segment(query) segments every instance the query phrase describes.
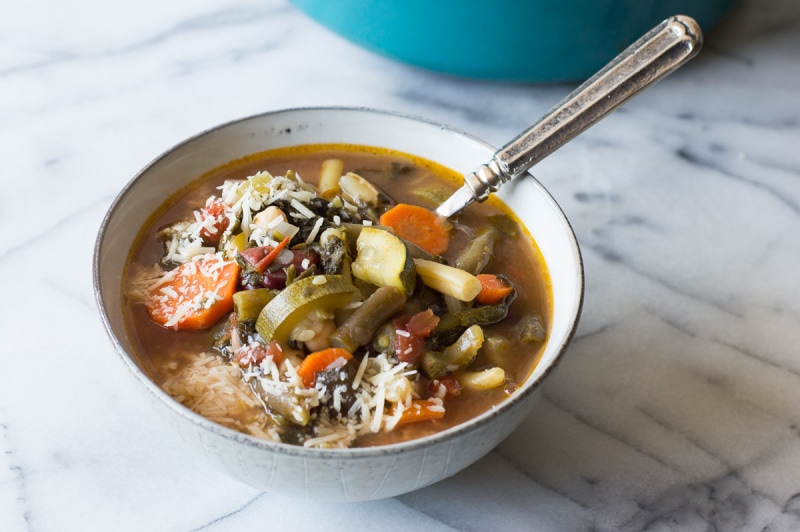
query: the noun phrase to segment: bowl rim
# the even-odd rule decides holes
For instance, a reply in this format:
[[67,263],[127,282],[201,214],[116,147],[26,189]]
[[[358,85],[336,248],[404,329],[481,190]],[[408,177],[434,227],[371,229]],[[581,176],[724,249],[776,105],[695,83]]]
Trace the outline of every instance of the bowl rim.
[[536,378],[528,377],[520,388],[493,408],[456,425],[432,434],[410,440],[370,447],[329,448],[309,448],[297,445],[266,440],[222,426],[185,407],[160,388],[134,360],[135,355],[128,352],[116,335],[104,304],[101,275],[102,268],[101,257],[104,243],[108,237],[109,226],[116,212],[136,186],[139,180],[165,157],[200,138],[249,121],[296,113],[329,113],[334,112],[357,113],[388,117],[393,120],[417,122],[439,128],[476,143],[493,152],[496,148],[476,136],[440,122],[411,114],[359,106],[310,106],[278,109],[234,119],[208,128],[181,141],[160,153],[133,176],[114,198],[102,220],[94,245],[92,265],[92,275],[94,298],[105,330],[117,354],[131,373],[143,384],[150,394],[170,410],[196,427],[226,439],[278,454],[306,459],[337,460],[370,459],[386,455],[417,450],[448,440],[454,440],[488,423],[495,417],[523,403],[538,390],[548,376],[555,370],[575,335],[583,308],[585,283],[585,276],[582,254],[572,227],[564,212],[546,188],[529,174],[540,190],[554,206],[570,238],[569,246],[575,261],[574,267],[578,273],[575,288],[575,301],[571,302],[572,313],[568,328],[549,365]]

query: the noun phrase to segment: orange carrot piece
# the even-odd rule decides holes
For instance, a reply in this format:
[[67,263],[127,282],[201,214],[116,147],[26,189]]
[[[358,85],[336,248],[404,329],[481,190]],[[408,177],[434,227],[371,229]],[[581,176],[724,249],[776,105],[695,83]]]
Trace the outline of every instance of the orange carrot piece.
[[278,255],[289,243],[291,239],[291,236],[286,236],[277,246],[270,251],[256,264],[255,268],[259,273],[263,273],[266,269],[275,259]]
[[493,274],[478,274],[477,277],[481,284],[481,290],[476,299],[479,303],[487,305],[497,304],[514,291],[514,287],[502,278]]
[[412,401],[410,406],[403,410],[396,426],[424,421],[440,419],[444,417],[445,412],[440,402],[434,399],[416,399]]
[[324,371],[340,358],[346,361],[352,358],[353,355],[346,349],[333,347],[314,352],[306,356],[298,367],[296,371],[306,386],[310,387],[314,385],[317,372]]
[[383,214],[380,218],[380,224],[391,227],[397,236],[415,244],[432,255],[440,255],[447,249],[449,242],[449,228],[445,219],[434,212],[419,206],[404,204],[397,204]]
[[208,329],[233,309],[233,295],[237,287],[239,267],[235,262],[225,260],[218,256],[185,263],[169,274],[172,278],[153,289],[146,300],[145,305],[152,320],[160,325],[178,330],[197,330]]

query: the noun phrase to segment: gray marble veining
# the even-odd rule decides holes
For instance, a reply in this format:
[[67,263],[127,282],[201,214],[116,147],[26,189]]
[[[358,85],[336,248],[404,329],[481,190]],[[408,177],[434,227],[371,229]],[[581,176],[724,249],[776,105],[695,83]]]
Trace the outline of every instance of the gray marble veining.
[[479,463],[434,486],[393,499],[350,505],[315,504],[263,494],[202,466],[162,430],[105,337],[91,296],[91,255],[97,228],[113,197],[138,170],[171,145],[219,123],[271,109],[320,105],[368,106],[424,116],[450,124],[500,146],[534,121],[574,87],[501,84],[451,78],[415,69],[366,52],[328,32],[283,1],[78,2],[21,2],[0,19],[0,275],[5,282],[0,331],[0,529],[5,531],[318,529],[446,530],[800,530],[800,4],[793,0],[743,0],[707,39],[698,58],[536,166],[534,172],[564,208],[578,235],[587,268],[586,302],[579,333],[537,407],[518,430]]

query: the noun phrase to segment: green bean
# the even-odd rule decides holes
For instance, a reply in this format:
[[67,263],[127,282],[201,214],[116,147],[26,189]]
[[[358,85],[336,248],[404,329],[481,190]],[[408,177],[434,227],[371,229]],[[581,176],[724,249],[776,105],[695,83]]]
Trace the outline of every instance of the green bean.
[[335,347],[341,347],[353,352],[359,347],[368,343],[378,328],[382,324],[394,314],[400,311],[405,304],[406,298],[402,291],[392,286],[382,286],[370,295],[330,336],[331,345]]
[[488,217],[489,221],[492,222],[493,226],[497,228],[503,236],[514,238],[518,232],[518,225],[510,216],[503,214],[498,214],[496,215],[492,215]]
[[431,342],[434,349],[440,348],[453,342],[462,334],[464,330],[473,325],[488,325],[504,319],[508,312],[508,306],[504,303],[500,303],[495,305],[480,306],[468,309],[462,312],[452,313],[448,312],[442,315],[439,324],[432,334]]
[[395,354],[395,349],[396,329],[391,323],[387,322],[380,326],[373,336],[372,346],[379,352],[391,356]]
[[491,226],[480,232],[460,254],[454,261],[453,265],[458,268],[466,271],[475,275],[481,273],[493,255],[495,245],[500,240],[500,232],[493,226]]

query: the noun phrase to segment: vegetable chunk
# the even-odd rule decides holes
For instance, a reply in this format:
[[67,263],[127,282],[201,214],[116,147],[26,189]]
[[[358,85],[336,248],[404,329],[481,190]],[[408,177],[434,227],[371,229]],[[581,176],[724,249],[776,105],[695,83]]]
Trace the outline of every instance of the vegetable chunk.
[[268,342],[275,340],[282,344],[286,344],[294,327],[305,317],[315,310],[321,310],[329,312],[342,307],[349,303],[355,288],[341,276],[335,275],[321,275],[301,279],[291,284],[265,305],[261,311],[256,323],[256,329],[263,339]]
[[313,386],[316,378],[316,374],[343,365],[348,360],[352,358],[352,354],[346,349],[333,347],[309,354],[297,369],[298,376],[302,379],[305,386]]
[[398,421],[397,426],[424,421],[440,419],[444,417],[445,413],[445,409],[442,405],[442,401],[431,397],[431,399],[419,399],[411,401],[411,405],[402,412]]
[[380,325],[403,308],[406,301],[405,294],[399,289],[389,286],[381,286],[338,328],[331,335],[330,340],[332,345],[354,351],[361,346],[368,343]]
[[351,266],[353,275],[358,278],[377,286],[392,286],[402,291],[406,296],[411,295],[415,287],[416,277],[414,263],[404,242],[396,236],[385,230],[372,227],[363,227],[357,239],[357,257]]
[[487,305],[494,305],[499,303],[514,291],[514,286],[504,277],[492,274],[478,274],[477,277],[481,284],[481,290],[476,298],[479,303]]
[[212,255],[204,259],[188,262],[167,273],[160,284],[151,291],[145,303],[146,308],[152,320],[160,325],[177,330],[201,330],[210,328],[233,308],[233,295],[237,287],[239,267],[235,262],[226,261],[217,255]]
[[143,229],[123,280],[130,329],[155,380],[173,398],[210,421],[266,441],[322,449],[378,446],[411,440],[454,427],[465,420],[500,405],[530,375],[547,340],[552,310],[546,267],[519,221],[499,201],[476,204],[449,221],[433,211],[447,196],[460,175],[412,155],[355,146],[311,145],[282,148],[210,170],[179,199],[170,199]]
[[477,277],[463,270],[435,262],[422,259],[414,259],[417,273],[422,280],[424,284],[444,294],[465,302],[473,300],[481,291],[482,286]]
[[391,227],[398,236],[415,244],[432,255],[439,255],[445,252],[449,244],[449,228],[444,218],[429,210],[418,206],[400,203],[387,211],[380,217],[380,224]]

